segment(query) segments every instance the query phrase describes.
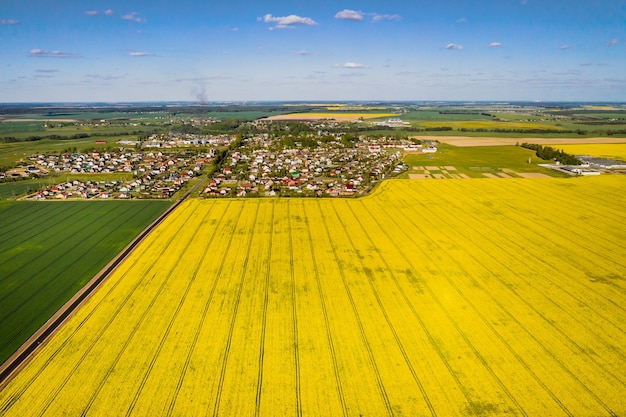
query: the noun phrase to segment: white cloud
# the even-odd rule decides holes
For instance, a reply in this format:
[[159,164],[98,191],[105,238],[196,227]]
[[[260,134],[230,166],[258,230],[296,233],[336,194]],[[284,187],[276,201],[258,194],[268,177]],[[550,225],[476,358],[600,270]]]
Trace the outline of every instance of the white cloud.
[[333,16],[337,19],[355,21],[363,21],[365,16],[371,16],[374,23],[385,20],[401,20],[401,16],[396,14],[389,14],[369,13],[347,9],[345,9],[337,13]]
[[15,25],[19,24],[19,21],[14,19],[1,19],[0,22],[1,25]]
[[503,45],[499,42],[492,42],[487,46],[491,48],[496,48],[501,46]]
[[[87,10],[86,12],[85,10],[85,15],[90,16],[96,16],[100,15],[101,12],[97,10]],[[111,16],[115,13],[112,9],[108,9],[103,12],[102,13],[107,16]],[[130,15],[126,15],[128,16],[122,18],[126,18],[126,20],[134,20],[132,16]],[[137,19],[139,15],[134,14]]]
[[378,22],[384,20],[389,20],[396,21],[401,20],[401,16],[396,14],[391,15],[389,14],[380,14],[374,13],[372,18],[372,22]]
[[129,56],[134,57],[149,57],[156,56],[156,54],[148,52],[131,52],[130,51]]
[[232,32],[238,32],[239,30],[239,28],[238,27],[234,27],[232,30]]
[[305,56],[309,56],[310,54],[310,52],[306,50],[300,50],[296,51],[297,56],[298,55]]
[[570,48],[570,46],[568,45],[563,45],[558,49],[563,50],[571,49]]
[[337,13],[333,16],[337,19],[356,21],[362,21],[364,17],[363,12],[354,10],[344,9],[344,10]]
[[363,69],[367,67],[363,64],[351,62],[348,62],[344,64],[336,64],[332,67],[336,68],[340,68],[359,69]]
[[452,50],[456,50],[460,51],[464,49],[465,48],[461,45],[453,43],[450,43],[443,47],[443,49]]
[[80,55],[74,53],[59,51],[48,51],[40,49],[33,49],[29,51],[29,56],[33,57],[50,58],[80,58]]
[[465,17],[457,19],[456,23],[466,23],[468,22],[466,18]]
[[280,17],[275,17],[270,14],[266,14],[263,18],[264,23],[276,23],[276,27],[275,25],[274,28],[282,29],[287,28],[292,28],[297,25],[313,26],[318,24],[313,19],[306,17],[301,17],[296,15],[292,15]]
[[136,22],[140,23],[144,21],[144,19],[140,17],[138,13],[135,12],[131,12],[131,13],[124,15],[121,17],[123,20],[127,20]]
[[619,39],[617,38],[615,38],[608,41],[607,41],[606,45],[610,47],[613,46],[617,45],[619,43]]

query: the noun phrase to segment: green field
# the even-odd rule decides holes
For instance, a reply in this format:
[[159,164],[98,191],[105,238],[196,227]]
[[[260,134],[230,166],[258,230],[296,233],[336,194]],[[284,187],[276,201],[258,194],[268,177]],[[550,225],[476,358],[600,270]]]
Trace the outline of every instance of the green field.
[[118,201],[96,202],[18,202],[0,201],[0,212],[0,306],[0,364],[6,359],[141,231],[169,206],[171,202],[122,202]]
[[32,193],[45,187],[51,184],[50,179],[42,179],[40,180],[28,180],[12,182],[0,183],[0,200],[4,199],[13,198]]
[[222,121],[228,119],[250,120],[254,120],[260,118],[273,116],[278,115],[285,113],[286,112],[271,111],[273,112],[265,111],[241,111],[221,112],[217,112],[213,111],[200,115],[203,116],[207,116],[216,118]]
[[[403,174],[399,178],[408,178],[408,174],[414,173],[413,167],[426,166],[454,166],[458,172],[473,178],[483,177],[483,173],[502,173],[503,169],[523,173],[542,173],[546,175],[560,177],[565,175],[555,171],[540,167],[536,164],[553,162],[543,160],[537,157],[534,151],[517,146],[504,146],[460,147],[444,144],[438,144],[436,154],[410,154],[405,156],[405,161],[409,166],[409,171]],[[531,164],[527,162],[531,157]]]
[[[620,123],[610,119],[623,119],[626,113],[615,111],[596,111],[574,110],[559,112],[540,111],[518,112],[505,112],[485,108],[487,109],[464,112],[461,108],[456,114],[452,109],[440,111],[429,109],[413,111],[403,114],[400,118],[419,128],[449,127],[455,130],[432,133],[441,136],[458,134],[459,129],[472,130],[476,129],[489,130],[495,129],[510,130],[530,130],[537,129],[549,131],[554,129],[555,133],[509,132],[463,132],[463,136],[526,137],[562,137],[563,134],[572,135],[571,131],[582,132],[587,135],[606,136],[607,132],[626,128],[626,123]],[[594,117],[593,124],[575,118],[580,117]],[[570,131],[559,135],[558,130]]]
[[[0,132],[0,138],[9,137],[14,137],[19,140],[25,140],[31,137],[48,137],[54,135],[68,138],[77,135],[88,135],[92,136],[92,140],[99,140],[100,136],[104,136],[108,135],[126,138],[133,137],[133,132],[137,132],[148,133],[153,131],[158,127],[153,125],[135,126],[114,124],[114,125],[92,127],[86,126],[66,126],[50,128],[45,128],[40,125],[30,123],[25,125],[21,123],[3,123],[4,132]],[[15,130],[5,126],[14,124],[20,125]],[[33,130],[28,130],[30,125]]]
[[400,118],[406,121],[419,122],[432,122],[463,121],[477,121],[481,120],[484,121],[493,119],[489,116],[483,115],[478,112],[458,113],[443,113],[433,110],[421,110],[417,111],[413,111],[403,114]]
[[67,111],[43,111],[40,113],[31,113],[15,115],[11,115],[11,119],[37,119],[42,121],[51,120],[65,120],[69,119],[76,120],[91,120],[114,119],[151,119],[169,117],[168,112],[153,112],[131,111],[80,111],[68,109]]
[[36,134],[42,134],[46,132],[42,122],[25,121],[23,122],[4,122],[0,123],[0,137],[9,136],[13,136],[17,137],[21,134],[28,134],[28,136]]

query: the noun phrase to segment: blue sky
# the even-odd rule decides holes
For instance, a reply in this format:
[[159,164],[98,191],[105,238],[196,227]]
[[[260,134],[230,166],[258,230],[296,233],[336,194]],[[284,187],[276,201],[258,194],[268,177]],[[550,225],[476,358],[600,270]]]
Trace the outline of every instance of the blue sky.
[[421,0],[275,1],[251,0],[0,0],[0,102],[55,101],[106,101],[197,100],[222,101],[269,100],[467,100],[626,101],[626,0],[442,0],[437,2]]

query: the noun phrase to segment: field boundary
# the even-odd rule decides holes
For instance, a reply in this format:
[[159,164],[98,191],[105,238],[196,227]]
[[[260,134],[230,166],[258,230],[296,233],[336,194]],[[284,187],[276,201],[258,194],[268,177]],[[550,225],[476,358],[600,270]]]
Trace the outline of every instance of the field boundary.
[[0,392],[20,370],[25,367],[32,357],[44,347],[59,327],[63,325],[91,296],[101,285],[134,250],[141,242],[204,182],[200,181],[179,200],[174,203],[141,232],[119,253],[106,265],[83,287],[69,300],[38,330],[12,355],[0,366]]

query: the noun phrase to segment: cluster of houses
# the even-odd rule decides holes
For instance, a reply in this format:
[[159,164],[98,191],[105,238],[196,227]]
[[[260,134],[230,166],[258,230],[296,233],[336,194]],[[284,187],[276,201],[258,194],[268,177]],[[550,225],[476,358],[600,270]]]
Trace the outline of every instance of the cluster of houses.
[[154,152],[126,152],[122,153],[96,152],[88,154],[64,154],[38,155],[31,157],[31,163],[41,171],[47,170],[62,174],[116,173],[129,173],[132,178],[126,181],[92,181],[87,174],[82,180],[68,181],[43,189],[27,198],[37,200],[50,199],[83,198],[87,199],[98,198],[118,198],[122,199],[135,198],[169,198],[190,179],[200,174],[205,164],[212,160],[211,156],[203,154],[166,153],[158,151]]
[[390,118],[386,120],[378,122],[374,122],[373,125],[377,126],[388,127],[404,127],[409,126],[412,124],[410,122],[406,122],[399,118]]
[[347,146],[340,141],[340,135],[337,140],[321,143],[315,147],[303,147],[297,142],[294,148],[279,146],[281,138],[273,138],[265,133],[246,140],[243,146],[229,153],[221,169],[215,172],[202,193],[207,196],[292,196],[296,195],[311,196],[351,196],[364,194],[377,182],[387,176],[401,173],[408,168],[402,161],[402,153],[398,150],[388,151],[379,144],[361,138],[354,147]]
[[142,147],[143,148],[174,148],[197,147],[209,147],[213,148],[224,146],[228,146],[234,140],[234,136],[225,134],[219,135],[208,135],[186,134],[165,133],[161,134],[151,134],[146,141],[133,143]]

